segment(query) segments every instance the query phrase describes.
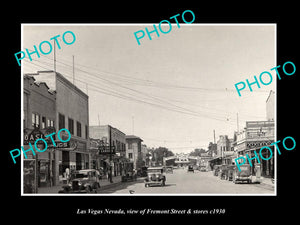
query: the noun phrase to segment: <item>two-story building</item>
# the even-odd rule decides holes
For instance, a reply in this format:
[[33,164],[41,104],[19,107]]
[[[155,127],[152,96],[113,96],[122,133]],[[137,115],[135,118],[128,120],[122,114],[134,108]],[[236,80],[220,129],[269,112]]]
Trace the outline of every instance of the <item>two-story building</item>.
[[[56,112],[56,92],[49,89],[49,88],[45,82],[37,82],[33,76],[28,75],[24,75],[23,80],[23,121],[24,141],[23,146],[25,150],[30,149],[29,142],[33,146],[33,132],[42,136],[45,136],[55,130]],[[55,156],[54,150],[50,148],[46,151],[42,152],[35,151],[35,155],[30,151],[26,152],[26,157],[23,162],[23,175],[24,193],[36,193],[38,187],[49,186],[55,184],[55,179],[54,175],[57,168],[54,160]],[[45,149],[42,145],[40,149]],[[32,142],[28,141],[32,139]]]
[[[236,150],[239,156],[246,156],[247,153],[251,159],[254,155],[255,150],[259,156],[259,150],[264,146],[269,146],[274,153],[274,146],[269,145],[274,142],[275,137],[274,126],[274,121],[247,121],[246,126],[243,131],[237,133]],[[251,162],[253,166],[252,169],[253,175],[255,172],[255,164],[259,167],[261,171],[261,175],[269,177],[274,175],[274,154],[271,159],[266,161],[264,160],[260,160],[260,164],[257,159],[252,160]],[[262,155],[265,159],[270,157],[270,151],[262,151]]]
[[101,167],[105,173],[108,171],[109,163],[110,159],[112,159],[111,165],[113,166],[112,171],[114,176],[121,175],[123,166],[123,162],[126,156],[126,146],[125,133],[116,128],[115,128],[110,125],[103,125],[99,126],[89,126],[89,131],[90,137],[96,148],[100,145],[109,146],[113,146],[115,154],[110,158],[109,154],[103,154],[98,151],[98,155],[94,155],[93,159],[92,157],[93,164],[97,169]]
[[125,140],[126,138],[126,156],[134,165],[134,169],[138,169],[138,168],[142,167],[142,153],[141,155],[142,148],[142,144],[143,140],[141,138],[134,135],[126,135]]
[[67,128],[71,134],[70,147],[58,149],[55,152],[55,164],[57,168],[55,170],[55,177],[60,179],[55,181],[57,182],[64,180],[66,170],[68,167],[70,171],[90,168],[89,138],[88,130],[89,120],[89,114],[88,95],[81,90],[67,79],[60,73],[52,71],[38,71],[35,75],[36,80],[42,82],[46,82],[49,88],[56,91],[56,105],[55,126],[58,131],[63,128]]

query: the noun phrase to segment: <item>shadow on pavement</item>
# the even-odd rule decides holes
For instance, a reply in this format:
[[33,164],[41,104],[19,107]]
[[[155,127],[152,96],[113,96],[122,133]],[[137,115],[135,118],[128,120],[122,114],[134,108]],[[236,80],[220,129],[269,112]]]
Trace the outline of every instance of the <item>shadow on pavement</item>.
[[101,189],[102,188],[98,189],[98,193],[105,194],[113,193],[120,190],[125,189],[129,186],[137,183],[144,183],[144,179],[138,178],[137,181],[122,182],[118,183],[119,184],[115,186],[110,188],[104,189],[101,190]]

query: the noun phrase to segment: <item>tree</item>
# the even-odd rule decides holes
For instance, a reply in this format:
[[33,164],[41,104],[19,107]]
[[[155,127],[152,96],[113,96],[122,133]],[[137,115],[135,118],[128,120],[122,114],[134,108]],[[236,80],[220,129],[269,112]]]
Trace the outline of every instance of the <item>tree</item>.
[[201,148],[202,149],[195,149],[192,153],[191,151],[190,156],[201,156],[201,154],[206,152],[206,150]]
[[165,157],[174,156],[174,153],[168,149],[164,147],[158,147],[160,148],[156,148],[153,152],[154,152],[153,157],[156,162],[156,164],[161,164],[162,166],[163,162],[163,158]]

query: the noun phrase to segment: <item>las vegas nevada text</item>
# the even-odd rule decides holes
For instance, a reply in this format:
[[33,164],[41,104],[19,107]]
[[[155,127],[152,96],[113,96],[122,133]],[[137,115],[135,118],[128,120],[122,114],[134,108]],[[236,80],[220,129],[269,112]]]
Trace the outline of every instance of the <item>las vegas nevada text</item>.
[[[187,10],[184,16],[179,16],[154,24],[22,24],[22,47],[16,56],[16,66],[21,65],[22,78],[22,136],[23,152],[20,163],[22,168],[21,195],[249,195],[276,195],[276,158],[280,157],[274,143],[276,139],[276,81],[276,70],[282,77],[292,73],[295,68],[293,62],[279,62],[280,68],[276,63],[276,24],[193,24],[193,14]],[[277,144],[281,151],[293,147],[293,139],[288,137]],[[40,148],[46,151],[33,151]]]

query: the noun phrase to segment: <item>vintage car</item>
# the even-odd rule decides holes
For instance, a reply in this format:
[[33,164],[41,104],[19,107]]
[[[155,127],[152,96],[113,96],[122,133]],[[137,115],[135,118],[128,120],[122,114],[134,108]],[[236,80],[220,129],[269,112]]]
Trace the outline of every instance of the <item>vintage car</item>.
[[151,185],[158,185],[165,186],[166,178],[164,174],[163,173],[163,167],[149,167],[147,171],[147,178],[144,179],[145,187],[149,187]]
[[147,171],[148,167],[144,167],[146,166],[142,167],[138,170],[137,175],[142,177],[146,177],[147,175]]
[[89,193],[93,192],[97,193],[97,189],[100,188],[100,183],[99,179],[100,179],[100,172],[94,169],[85,169],[83,170],[78,170],[71,173],[70,181],[69,183],[62,186],[62,190],[61,190],[57,193]]
[[134,168],[134,166],[132,162],[126,162],[124,165],[123,171],[124,171],[122,176],[121,179],[122,182],[132,181],[136,181],[137,179],[137,173]]
[[228,173],[228,165],[224,164],[220,166],[219,169],[220,169],[218,174],[221,179],[227,179]]
[[194,168],[193,165],[189,165],[188,168],[188,170],[186,171],[190,172],[194,172]]
[[165,168],[165,172],[168,173],[172,173],[173,175],[173,167],[172,166],[168,166]]
[[228,165],[227,168],[227,174],[226,179],[230,181],[234,180],[233,179],[233,174],[236,167],[235,165]]
[[207,172],[208,170],[207,166],[202,166],[202,165],[198,167],[200,168],[199,171],[203,172]]
[[219,174],[221,165],[214,165],[214,169],[213,170],[214,176],[218,176]]
[[252,177],[251,168],[249,164],[239,165],[241,171],[236,167],[233,172],[233,177],[232,179],[233,183],[236,183],[240,181],[246,181],[248,183],[252,183]]

